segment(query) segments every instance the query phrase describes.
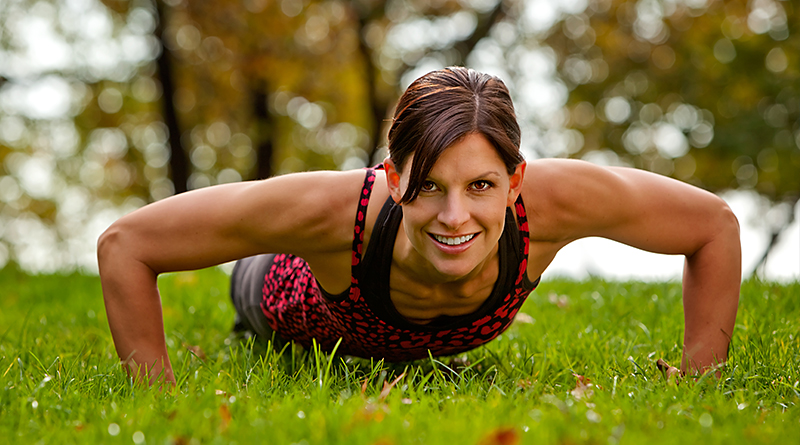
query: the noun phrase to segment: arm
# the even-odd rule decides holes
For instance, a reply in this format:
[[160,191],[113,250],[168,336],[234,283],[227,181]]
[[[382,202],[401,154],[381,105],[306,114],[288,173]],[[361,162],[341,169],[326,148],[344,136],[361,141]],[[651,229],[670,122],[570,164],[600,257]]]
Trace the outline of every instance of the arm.
[[182,194],[146,206],[118,220],[98,240],[98,258],[102,287],[110,328],[117,352],[130,374],[152,383],[159,377],[168,382],[175,382],[165,343],[160,297],[156,283],[157,275],[164,272],[197,269],[260,253],[273,252],[292,253],[336,269],[338,262],[325,260],[343,257],[349,266],[349,250],[352,239],[352,220],[364,172],[328,172],[288,175],[263,181],[220,185]]
[[702,371],[726,360],[737,311],[741,276],[741,253],[738,222],[728,206],[718,197],[693,186],[655,174],[628,168],[605,168],[578,161],[548,160],[529,164],[524,193],[529,196],[540,196],[532,206],[535,210],[531,227],[540,223],[546,238],[561,245],[582,237],[601,236],[652,252],[685,255],[683,290],[685,329],[682,371]]

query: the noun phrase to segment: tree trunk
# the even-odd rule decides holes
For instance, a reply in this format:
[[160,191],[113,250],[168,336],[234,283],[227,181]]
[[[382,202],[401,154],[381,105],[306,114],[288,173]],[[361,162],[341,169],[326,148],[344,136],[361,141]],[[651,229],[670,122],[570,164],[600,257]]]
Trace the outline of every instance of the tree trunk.
[[464,40],[456,42],[454,46],[461,58],[460,63],[464,64],[467,58],[480,40],[487,36],[495,24],[505,17],[505,11],[503,5],[503,1],[498,1],[495,7],[490,11],[485,14],[479,15],[476,27],[472,34]]
[[378,69],[375,65],[372,52],[365,38],[365,30],[367,26],[374,17],[385,15],[385,2],[379,2],[376,7],[370,8],[362,4],[353,6],[358,20],[359,44],[358,48],[365,65],[365,79],[368,95],[369,105],[373,123],[370,143],[367,152],[369,165],[375,162],[373,158],[379,146],[384,143],[384,131],[385,119],[390,105],[378,95],[377,82]]
[[166,20],[162,0],[155,0],[157,15],[157,26],[154,32],[161,45],[162,50],[157,59],[158,76],[162,86],[162,116],[169,132],[168,139],[170,150],[170,165],[171,177],[176,194],[187,191],[188,173],[189,169],[187,155],[181,144],[181,132],[173,100],[175,90],[172,71],[173,62],[171,54],[164,42],[164,24]]
[[766,265],[769,255],[778,243],[782,234],[792,225],[795,220],[795,217],[800,199],[796,199],[790,211],[790,214],[784,224],[779,227],[772,229],[770,240],[763,254],[758,262],[749,275],[751,277],[764,277]]
[[[354,8],[358,19],[359,31],[359,49],[365,64],[365,80],[367,84],[369,103],[373,121],[372,138],[368,153],[370,162],[377,161],[372,159],[377,149],[385,140],[386,113],[390,113],[388,101],[380,99],[377,89],[377,79],[378,69],[374,64],[372,51],[365,41],[365,28],[374,18],[385,15],[385,2],[379,2],[375,7],[371,8],[363,4],[355,4]],[[488,35],[493,25],[506,16],[502,0],[492,10],[479,16],[477,25],[473,33],[463,40],[454,43],[454,47],[459,55],[461,65],[465,62],[467,58],[479,41]],[[404,66],[400,71],[406,71],[410,67]]]
[[260,83],[254,87],[251,87],[253,99],[253,113],[256,124],[256,136],[257,140],[255,141],[257,156],[257,179],[265,179],[271,177],[274,173],[272,164],[273,152],[273,145],[272,141],[274,130],[274,125],[268,104],[269,98],[268,88],[264,83]]

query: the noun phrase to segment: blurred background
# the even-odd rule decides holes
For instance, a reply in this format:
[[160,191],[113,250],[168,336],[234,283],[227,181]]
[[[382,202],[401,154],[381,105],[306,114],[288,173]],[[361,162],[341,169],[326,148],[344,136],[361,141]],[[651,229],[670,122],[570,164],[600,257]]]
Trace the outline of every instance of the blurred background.
[[[570,157],[601,164],[634,166],[683,180],[721,195],[734,209],[742,224],[745,275],[780,280],[800,279],[800,20],[797,2],[777,0],[238,0],[1,0],[0,5],[0,266],[15,264],[30,272],[81,270],[96,273],[95,245],[98,235],[115,219],[140,206],[187,190],[303,170],[360,168],[384,159],[385,135],[396,98],[413,79],[431,70],[451,65],[464,65],[502,77],[512,91],[523,132],[525,158]],[[549,273],[580,278],[595,275],[617,278],[666,279],[680,277],[683,259],[642,253],[605,240],[589,239],[571,244],[558,256]]]

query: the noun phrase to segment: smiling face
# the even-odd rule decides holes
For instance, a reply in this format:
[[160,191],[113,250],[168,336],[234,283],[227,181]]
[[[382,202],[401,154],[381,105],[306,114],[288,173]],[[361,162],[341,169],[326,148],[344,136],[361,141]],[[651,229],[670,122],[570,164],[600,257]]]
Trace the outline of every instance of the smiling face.
[[[525,164],[520,164],[512,175],[508,174],[506,166],[491,143],[481,134],[471,133],[447,148],[440,156],[431,170],[417,198],[404,204],[402,226],[406,237],[398,237],[396,242],[401,254],[400,258],[407,260],[410,268],[437,281],[451,281],[467,278],[478,271],[492,259],[504,228],[506,207],[512,205],[518,196],[524,174]],[[388,159],[386,165],[387,179],[391,195],[395,203],[400,201],[408,186],[411,160],[407,161],[400,173]]]

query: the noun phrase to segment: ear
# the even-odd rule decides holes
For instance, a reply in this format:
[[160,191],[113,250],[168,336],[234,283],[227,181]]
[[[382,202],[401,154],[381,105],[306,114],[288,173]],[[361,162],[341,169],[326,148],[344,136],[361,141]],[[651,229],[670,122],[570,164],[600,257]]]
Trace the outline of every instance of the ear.
[[527,165],[526,161],[522,161],[516,168],[514,173],[510,176],[510,180],[509,185],[510,185],[508,197],[507,206],[512,206],[520,194],[524,183],[524,178],[526,170]]
[[386,174],[387,185],[390,193],[390,195],[395,203],[399,204],[403,195],[400,185],[400,174],[397,170],[395,165],[391,159],[388,156],[383,163]]

